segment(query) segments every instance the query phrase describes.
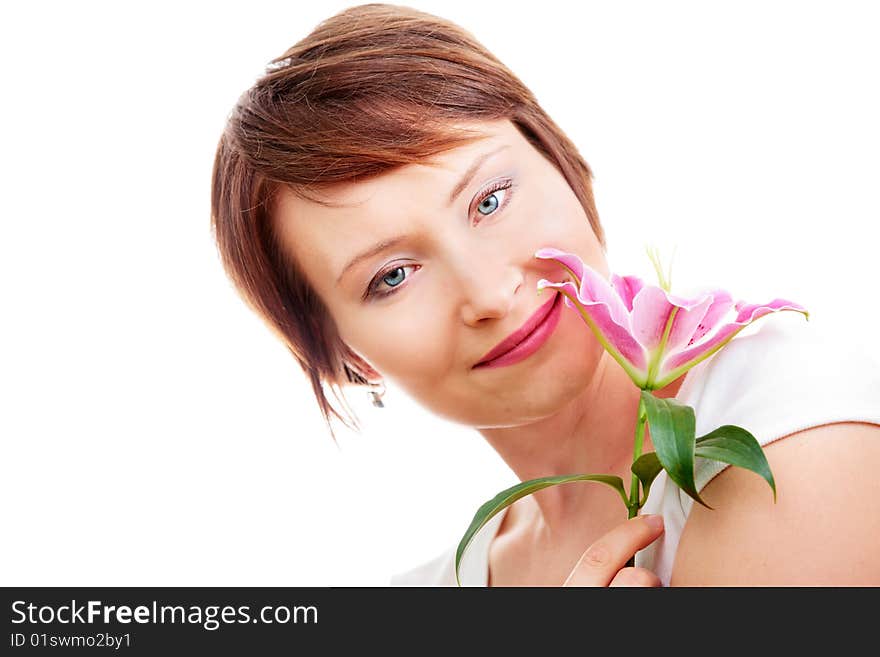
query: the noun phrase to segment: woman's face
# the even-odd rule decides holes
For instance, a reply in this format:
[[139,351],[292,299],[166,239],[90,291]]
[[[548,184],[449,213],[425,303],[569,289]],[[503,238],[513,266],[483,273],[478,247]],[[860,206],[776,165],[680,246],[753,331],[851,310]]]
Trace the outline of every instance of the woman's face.
[[279,198],[274,218],[283,247],[300,263],[307,279],[327,307],[343,341],[381,375],[442,418],[477,428],[512,427],[556,414],[590,382],[603,351],[577,312],[564,305],[556,330],[538,350],[523,360],[503,367],[473,369],[475,364],[551,298],[552,289],[537,295],[537,282],[543,277],[555,282],[571,279],[557,262],[533,257],[536,250],[548,246],[578,254],[586,264],[609,277],[605,255],[578,200],[559,171],[530,144],[510,121],[470,123],[486,137],[436,157],[438,165],[411,165],[365,181],[338,186],[326,195],[339,207],[327,207],[298,198],[286,189]]

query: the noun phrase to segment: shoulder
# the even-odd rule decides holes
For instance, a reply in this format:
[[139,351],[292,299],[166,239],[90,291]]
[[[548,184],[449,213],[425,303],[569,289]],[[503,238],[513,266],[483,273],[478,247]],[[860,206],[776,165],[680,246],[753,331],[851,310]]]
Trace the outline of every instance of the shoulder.
[[[764,446],[796,433],[831,423],[848,421],[880,423],[880,359],[870,347],[866,334],[804,321],[800,314],[796,317],[774,317],[755,333],[737,338],[705,363],[683,401],[696,409],[696,435],[700,437],[727,423],[745,428]],[[717,474],[730,468],[721,462],[697,459],[695,477],[698,490],[702,490]],[[692,501],[682,492],[679,497],[686,515],[691,509]]]
[[880,455],[880,425],[867,423],[845,422],[822,425],[797,432],[764,448],[776,482],[778,496],[775,505],[769,487],[759,476],[739,468],[727,468],[707,485],[701,495],[713,510],[694,504],[681,537],[670,584],[674,586],[713,585],[803,585],[880,585],[880,481],[874,471]]
[[697,413],[698,436],[723,424],[735,424],[749,430],[763,446],[776,481],[778,498],[774,505],[770,489],[760,477],[748,471],[698,459],[696,480],[702,496],[714,510],[682,502],[691,508],[677,549],[671,585],[880,584],[880,480],[873,475],[873,465],[880,456],[880,365],[867,347],[865,336],[843,334],[830,329],[784,323],[732,342],[715,357]]

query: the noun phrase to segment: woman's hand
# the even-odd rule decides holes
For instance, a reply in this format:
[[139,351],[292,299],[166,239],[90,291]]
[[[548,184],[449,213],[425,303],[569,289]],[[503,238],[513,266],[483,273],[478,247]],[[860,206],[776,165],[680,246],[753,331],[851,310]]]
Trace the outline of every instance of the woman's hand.
[[663,520],[661,515],[647,515],[634,517],[618,525],[595,542],[585,551],[565,582],[562,586],[621,586],[660,587],[661,583],[657,575],[647,569],[635,567],[624,567],[628,560],[639,550],[647,546],[663,533]]

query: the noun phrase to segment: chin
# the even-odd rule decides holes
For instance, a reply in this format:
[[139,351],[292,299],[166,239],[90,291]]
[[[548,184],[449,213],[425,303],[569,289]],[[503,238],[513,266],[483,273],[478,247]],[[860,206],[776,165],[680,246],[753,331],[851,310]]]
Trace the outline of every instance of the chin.
[[481,417],[467,423],[477,429],[504,428],[515,427],[535,422],[554,416],[569,406],[582,392],[586,385],[560,378],[556,380],[556,385],[532,386],[519,395],[511,395],[492,409],[482,408],[479,412]]

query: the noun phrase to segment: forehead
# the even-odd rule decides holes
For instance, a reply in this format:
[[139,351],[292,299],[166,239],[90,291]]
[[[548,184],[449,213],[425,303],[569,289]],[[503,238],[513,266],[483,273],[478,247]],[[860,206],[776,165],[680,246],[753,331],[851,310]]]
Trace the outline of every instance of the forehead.
[[322,203],[316,203],[296,196],[286,188],[283,193],[285,205],[306,210],[323,208],[325,204],[332,209],[343,209],[347,206],[356,206],[361,207],[391,182],[400,179],[413,180],[442,173],[459,173],[470,164],[474,157],[491,148],[493,144],[501,145],[507,144],[514,148],[527,144],[518,129],[508,120],[500,121],[460,123],[455,127],[462,127],[478,134],[478,139],[470,143],[433,156],[423,163],[399,167],[367,180],[327,185],[314,192]]
[[320,292],[334,286],[337,274],[352,255],[398,229],[404,229],[400,222],[408,216],[407,208],[422,212],[433,207],[439,210],[445,207],[452,188],[477,156],[503,146],[511,153],[531,147],[510,120],[459,124],[463,127],[480,132],[479,140],[434,156],[429,163],[404,166],[367,180],[324,187],[318,192],[321,204],[297,196],[287,188],[282,188],[276,197],[272,219],[283,249],[299,263],[311,285]]

